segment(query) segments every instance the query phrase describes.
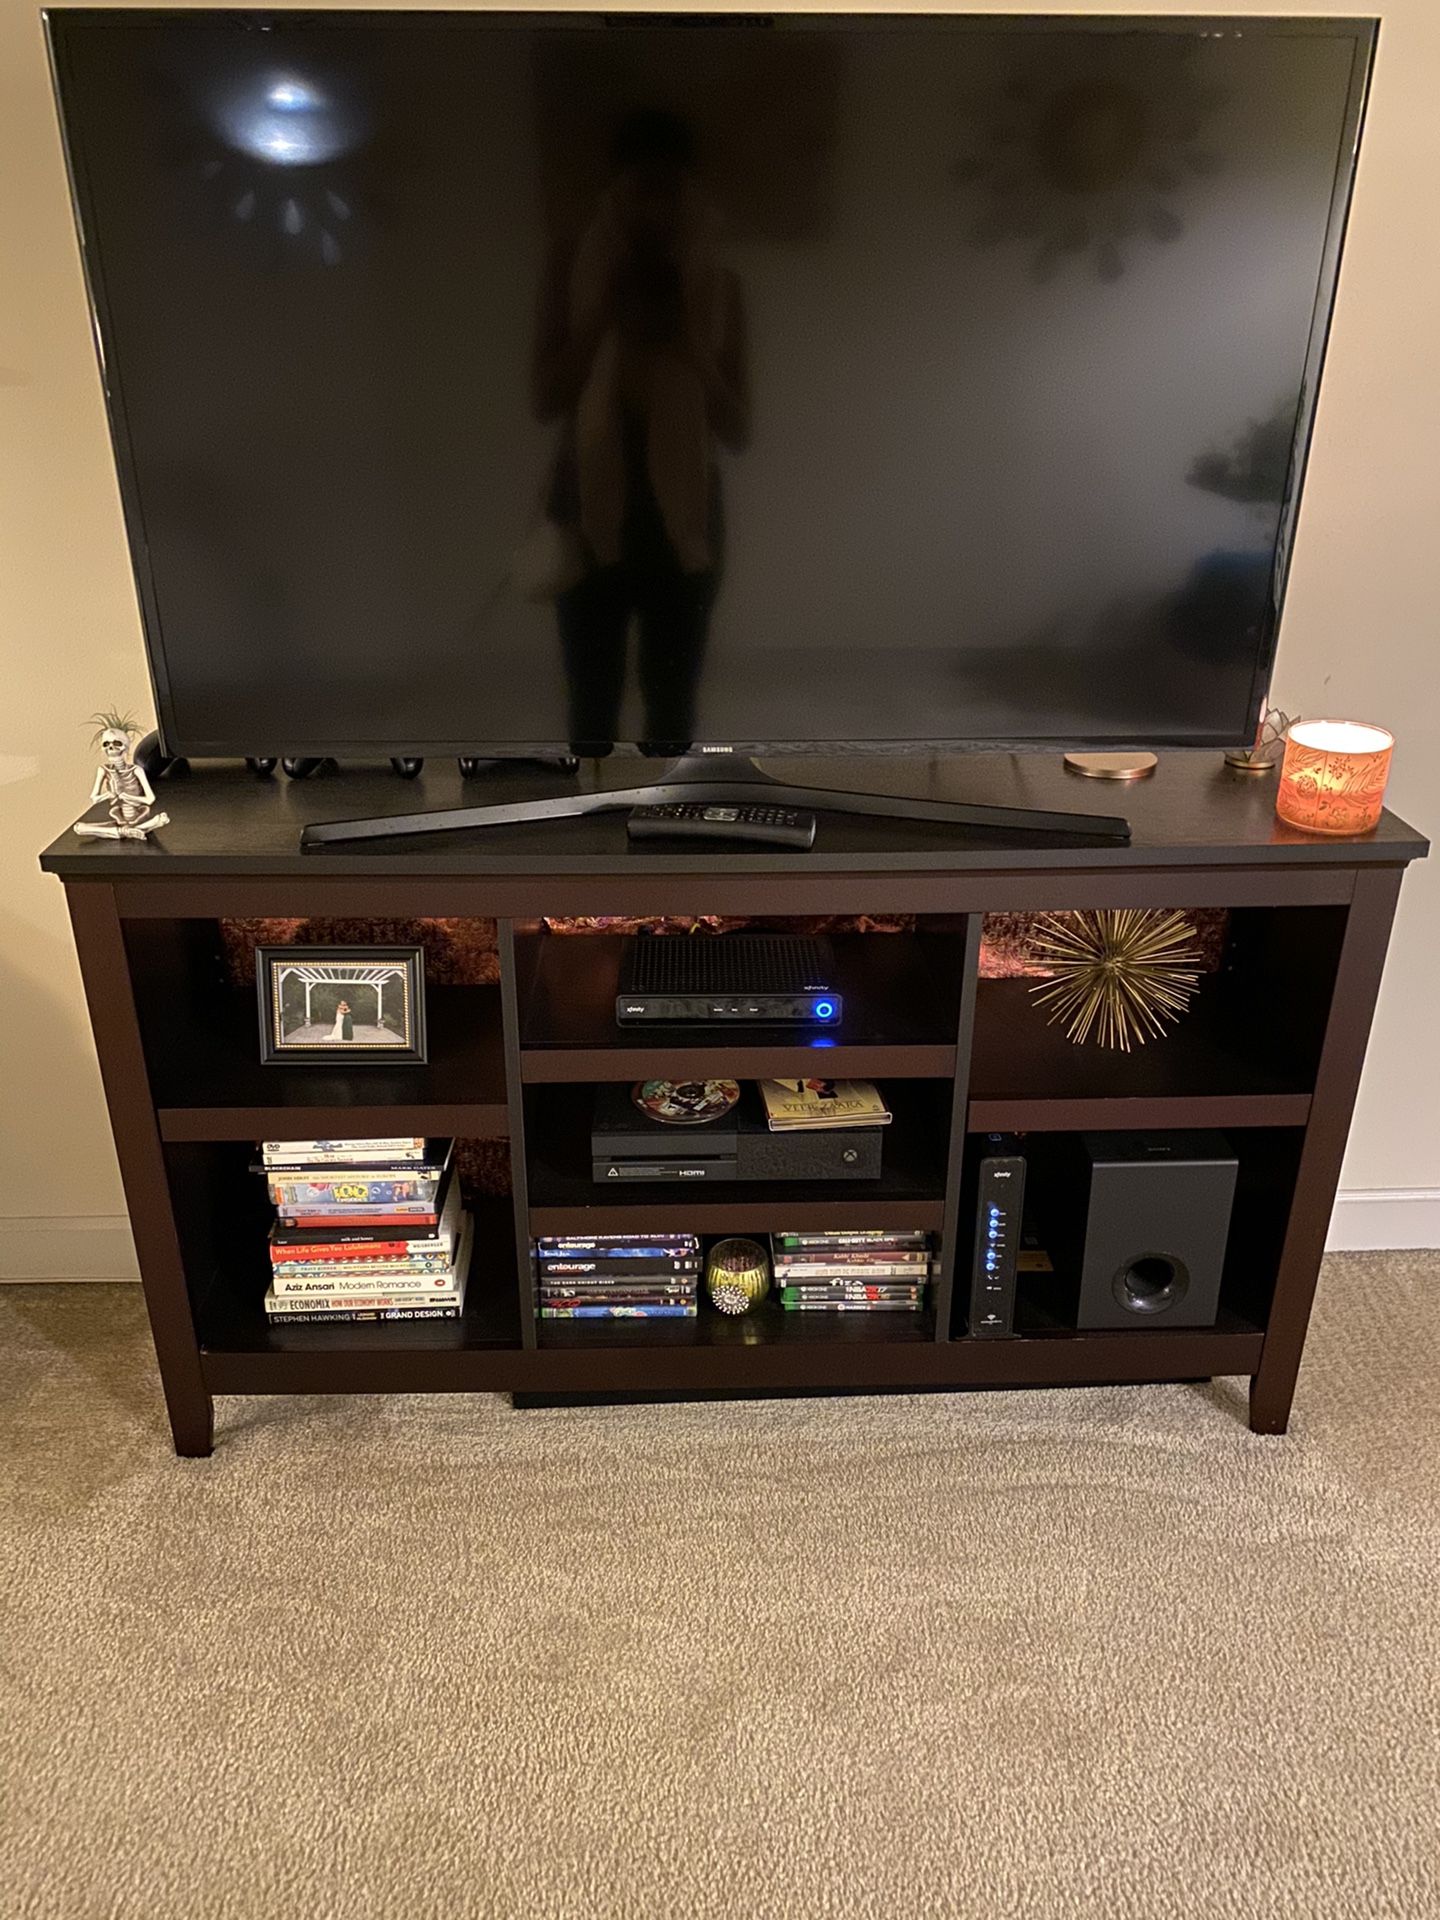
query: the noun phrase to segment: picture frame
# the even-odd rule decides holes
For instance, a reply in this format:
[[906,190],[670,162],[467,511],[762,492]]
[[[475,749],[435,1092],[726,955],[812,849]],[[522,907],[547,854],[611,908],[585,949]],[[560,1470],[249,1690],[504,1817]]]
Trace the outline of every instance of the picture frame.
[[254,953],[262,1064],[343,1067],[423,1064],[427,1061],[423,949],[419,946],[259,946]]

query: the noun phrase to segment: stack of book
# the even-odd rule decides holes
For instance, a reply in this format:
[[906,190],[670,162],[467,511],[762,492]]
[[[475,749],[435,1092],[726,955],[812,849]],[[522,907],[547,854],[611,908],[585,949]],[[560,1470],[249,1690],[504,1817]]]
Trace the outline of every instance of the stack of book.
[[933,1273],[929,1235],[923,1231],[854,1230],[825,1232],[776,1232],[772,1237],[775,1294],[784,1309],[796,1311],[864,1312],[887,1311],[916,1312],[924,1306],[926,1287]]
[[680,1318],[696,1316],[701,1258],[700,1241],[691,1233],[542,1237],[533,1242],[538,1312],[542,1319]]
[[262,1171],[278,1217],[270,1233],[271,1284],[263,1300],[268,1319],[280,1324],[458,1318],[463,1310],[471,1225],[460,1205],[460,1185],[452,1169],[453,1142],[397,1139],[262,1142]]

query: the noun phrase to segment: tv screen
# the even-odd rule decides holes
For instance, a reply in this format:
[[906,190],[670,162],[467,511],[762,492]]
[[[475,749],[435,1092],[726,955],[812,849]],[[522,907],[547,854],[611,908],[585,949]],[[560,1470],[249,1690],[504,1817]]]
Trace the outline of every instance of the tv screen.
[[56,11],[48,26],[163,741],[172,753],[389,755],[631,746],[1226,745],[1252,737],[1271,663],[1374,35],[1362,21]]

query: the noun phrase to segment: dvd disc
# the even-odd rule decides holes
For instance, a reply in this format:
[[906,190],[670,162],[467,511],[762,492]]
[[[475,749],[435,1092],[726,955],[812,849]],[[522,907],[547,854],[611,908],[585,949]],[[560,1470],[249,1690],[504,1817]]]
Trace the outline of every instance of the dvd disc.
[[653,1080],[636,1083],[632,1089],[632,1101],[638,1110],[652,1120],[672,1125],[701,1125],[721,1118],[734,1107],[740,1096],[740,1085],[732,1080],[711,1079],[688,1081]]

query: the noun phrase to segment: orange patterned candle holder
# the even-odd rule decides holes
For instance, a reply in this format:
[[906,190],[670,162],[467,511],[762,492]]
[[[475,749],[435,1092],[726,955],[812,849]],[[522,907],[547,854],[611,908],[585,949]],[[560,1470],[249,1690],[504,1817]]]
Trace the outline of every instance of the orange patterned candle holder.
[[1346,721],[1307,721],[1294,724],[1288,731],[1276,802],[1277,815],[1288,824],[1313,833],[1351,835],[1371,830],[1379,822],[1393,751],[1394,737],[1382,727]]

